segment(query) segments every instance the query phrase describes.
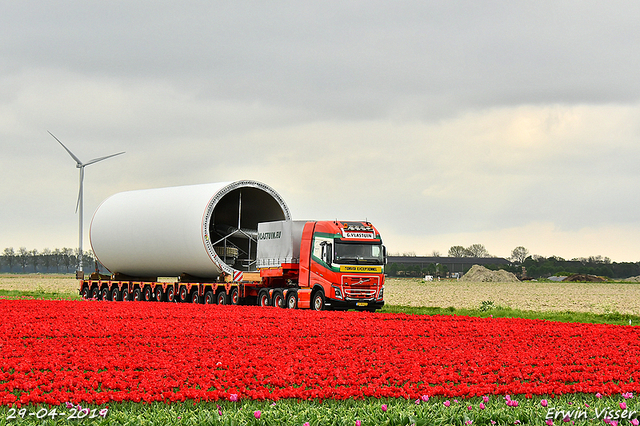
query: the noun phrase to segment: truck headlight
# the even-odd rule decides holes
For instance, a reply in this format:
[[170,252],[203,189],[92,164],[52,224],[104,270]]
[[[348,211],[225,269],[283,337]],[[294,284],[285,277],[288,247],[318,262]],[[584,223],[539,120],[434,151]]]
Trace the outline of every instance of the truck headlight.
[[334,293],[336,298],[342,299],[342,295],[340,289],[338,287],[334,286],[331,287],[334,289]]
[[383,298],[384,288],[384,286],[382,286],[379,292],[378,297],[379,299]]

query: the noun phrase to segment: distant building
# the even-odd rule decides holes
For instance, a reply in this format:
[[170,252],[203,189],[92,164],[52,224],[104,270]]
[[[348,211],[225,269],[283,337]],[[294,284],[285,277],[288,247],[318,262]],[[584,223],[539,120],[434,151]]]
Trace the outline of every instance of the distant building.
[[481,258],[471,257],[444,257],[422,256],[388,256],[388,265],[394,264],[398,265],[399,270],[414,270],[418,267],[425,270],[430,265],[441,265],[446,266],[446,271],[450,274],[458,273],[460,277],[474,265],[511,265],[510,261],[506,259],[498,257]]

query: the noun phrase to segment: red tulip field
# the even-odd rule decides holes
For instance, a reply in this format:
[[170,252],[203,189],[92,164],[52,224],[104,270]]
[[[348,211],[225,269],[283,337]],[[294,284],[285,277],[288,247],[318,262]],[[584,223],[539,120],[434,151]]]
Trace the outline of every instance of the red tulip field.
[[208,401],[228,400],[234,394],[241,400],[320,399],[419,398],[423,395],[463,398],[486,395],[559,395],[571,393],[600,393],[608,395],[640,391],[640,327],[552,322],[539,320],[342,312],[317,312],[261,307],[53,300],[0,300],[0,405],[48,404],[57,405],[69,401],[97,404],[125,401],[141,402]]

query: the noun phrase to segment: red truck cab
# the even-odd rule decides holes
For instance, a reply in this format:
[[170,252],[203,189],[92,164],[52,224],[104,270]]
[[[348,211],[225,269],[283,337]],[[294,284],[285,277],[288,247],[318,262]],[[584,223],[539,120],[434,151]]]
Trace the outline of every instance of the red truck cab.
[[374,311],[384,306],[384,268],[386,252],[379,233],[370,222],[310,221],[304,225],[300,247],[300,258],[298,283],[301,294],[310,291],[310,307],[315,310],[330,309],[352,309]]

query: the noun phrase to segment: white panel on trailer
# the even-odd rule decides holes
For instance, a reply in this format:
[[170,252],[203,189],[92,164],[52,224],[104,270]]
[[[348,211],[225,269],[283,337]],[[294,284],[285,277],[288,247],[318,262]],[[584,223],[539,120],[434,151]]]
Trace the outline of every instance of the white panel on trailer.
[[283,221],[266,222],[258,224],[258,237],[257,264],[258,268],[278,267],[284,263],[299,263],[301,238],[303,229],[306,221],[295,221],[287,220]]
[[[256,243],[255,238],[259,222],[290,219],[289,210],[284,201],[273,189],[259,182],[244,180],[239,181],[131,191],[116,194],[105,200],[94,213],[90,230],[90,241],[96,257],[109,271],[137,277],[177,276],[183,274],[207,278],[217,277],[223,272],[230,274],[237,270],[255,270]],[[228,237],[226,249],[224,245],[224,236]],[[230,258],[226,258],[227,253],[232,253]]]

